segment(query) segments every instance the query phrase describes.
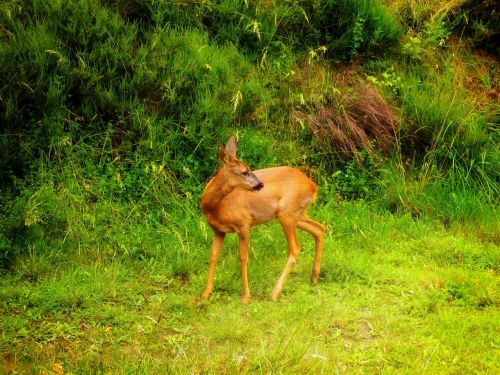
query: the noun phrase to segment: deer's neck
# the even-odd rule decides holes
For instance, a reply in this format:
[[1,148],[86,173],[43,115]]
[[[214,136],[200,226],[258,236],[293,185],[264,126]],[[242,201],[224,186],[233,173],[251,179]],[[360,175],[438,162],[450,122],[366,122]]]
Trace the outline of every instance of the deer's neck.
[[219,170],[215,176],[210,180],[205,189],[202,196],[201,207],[203,212],[207,212],[215,210],[219,204],[234,188],[230,186],[227,182],[227,180],[224,176],[222,170]]

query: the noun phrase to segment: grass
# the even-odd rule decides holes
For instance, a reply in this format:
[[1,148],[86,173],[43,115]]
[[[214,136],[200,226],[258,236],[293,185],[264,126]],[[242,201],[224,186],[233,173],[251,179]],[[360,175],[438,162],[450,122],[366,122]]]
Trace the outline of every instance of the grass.
[[247,307],[240,303],[240,283],[236,238],[227,238],[217,269],[214,294],[208,303],[197,299],[204,286],[210,237],[200,216],[196,214],[179,224],[151,226],[145,223],[126,226],[128,241],[144,247],[111,245],[102,240],[81,249],[82,257],[33,251],[21,260],[13,272],[0,277],[1,346],[4,371],[57,373],[59,365],[63,372],[162,373],[233,373],[237,372],[312,373],[455,373],[498,373],[499,287],[499,254],[497,244],[481,241],[465,232],[447,230],[437,222],[424,219],[414,220],[408,215],[390,215],[362,202],[332,203],[316,207],[313,216],[326,224],[328,228],[320,283],[313,288],[308,283],[313,254],[313,240],[302,234],[303,252],[277,304],[270,302],[268,296],[284,264],[286,243],[277,223],[255,228],[252,233],[249,275],[253,299]]
[[[499,296],[498,143],[498,59],[475,49],[483,44],[491,53],[496,16],[488,16],[489,5],[474,6],[479,2],[420,0],[259,1],[175,2],[140,0],[31,2],[12,0],[0,4],[0,77],[0,118],[6,125],[0,137],[0,373],[360,373],[499,373]],[[205,182],[217,166],[216,145],[235,133],[240,139],[240,156],[254,168],[286,164],[303,168],[320,185],[320,197],[311,215],[328,227],[321,278],[318,286],[309,286],[314,241],[302,233],[303,251],[277,303],[269,302],[269,294],[286,261],[286,242],[278,223],[254,228],[251,237],[249,276],[253,300],[248,307],[240,303],[241,286],[236,237],[228,236],[218,263],[214,294],[208,303],[198,299],[206,280],[211,234],[197,203]]]

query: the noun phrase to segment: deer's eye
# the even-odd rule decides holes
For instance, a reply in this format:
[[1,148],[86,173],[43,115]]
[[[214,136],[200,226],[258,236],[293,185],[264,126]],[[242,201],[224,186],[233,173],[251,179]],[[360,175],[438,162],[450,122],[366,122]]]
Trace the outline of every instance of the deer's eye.
[[243,176],[247,176],[251,173],[247,170],[243,172],[242,173]]

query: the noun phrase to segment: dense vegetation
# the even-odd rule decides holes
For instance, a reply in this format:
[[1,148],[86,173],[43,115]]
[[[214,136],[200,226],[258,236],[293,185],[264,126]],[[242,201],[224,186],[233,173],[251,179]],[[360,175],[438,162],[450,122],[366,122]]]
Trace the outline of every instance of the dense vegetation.
[[[382,372],[498,372],[499,236],[498,208],[500,189],[498,38],[500,34],[496,1],[458,0],[259,0],[226,1],[96,0],[6,0],[0,6],[0,298],[2,371],[85,372],[253,372]],[[273,224],[252,231],[250,282],[255,301],[249,307],[239,306],[239,276],[234,243],[230,238],[217,270],[216,293],[208,304],[195,300],[203,287],[211,235],[197,205],[204,185],[217,168],[217,146],[236,133],[241,157],[254,168],[286,164],[304,169],[320,186],[317,208],[310,212],[328,227],[322,275],[318,288],[307,286],[312,244],[304,235],[304,251],[280,302],[272,304],[266,299],[283,263],[284,238]]]

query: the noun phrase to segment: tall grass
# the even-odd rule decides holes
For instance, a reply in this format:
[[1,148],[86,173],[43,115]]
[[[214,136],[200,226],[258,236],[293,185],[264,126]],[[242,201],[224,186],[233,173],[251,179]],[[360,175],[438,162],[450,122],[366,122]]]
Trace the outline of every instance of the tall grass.
[[492,197],[498,194],[497,182],[498,178],[497,169],[498,158],[494,145],[496,141],[494,133],[490,131],[489,124],[493,120],[491,113],[481,110],[470,100],[471,98],[458,83],[451,56],[445,56],[441,63],[442,71],[437,74],[427,70],[422,70],[418,68],[410,70],[405,78],[406,85],[402,87],[401,101],[403,114],[407,119],[406,128],[402,130],[402,146],[406,155],[410,149],[423,154],[423,164],[428,166],[435,165],[440,169],[446,172],[454,182],[463,184],[464,188],[473,189],[477,187],[489,192]]
[[485,49],[498,57],[499,53],[497,43],[500,32],[498,13],[495,8],[497,4],[493,1],[463,0],[448,0],[444,1],[428,0],[417,1],[407,0],[386,0],[399,15],[399,19],[411,29],[412,34],[425,36],[428,42],[432,41],[433,37],[450,35],[453,30],[458,36],[467,38],[467,43],[475,48]]
[[[397,126],[397,118],[391,106],[385,101],[376,88],[369,84],[362,82],[350,82],[344,86],[337,86],[331,97],[325,98],[321,102],[310,103],[309,113],[302,111],[293,112],[293,120],[301,122],[307,122],[315,137],[322,144],[326,145],[343,157],[360,159],[359,152],[364,151],[374,154],[376,150],[385,154],[394,146],[394,138]],[[340,90],[348,92],[343,94]]]
[[[499,158],[495,93],[497,62],[485,56],[478,57],[459,36],[450,18],[462,9],[460,1],[390,1],[390,8],[379,1],[351,0],[319,1],[182,1],[118,0],[30,1],[12,0],[0,3],[0,179],[0,372],[83,372],[144,373],[325,372],[364,373],[465,372],[497,373],[498,235]],[[255,228],[251,239],[249,273],[254,302],[249,306],[239,305],[240,283],[236,237],[229,234],[220,255],[214,295],[209,303],[197,300],[205,281],[211,230],[199,213],[199,197],[204,186],[217,167],[217,146],[234,133],[239,137],[240,155],[253,169],[286,164],[304,169],[319,185],[318,200],[310,214],[327,226],[321,282],[314,289],[305,283],[313,255],[313,239],[299,233],[303,250],[278,305],[268,302],[268,295],[284,264],[286,241],[277,223]]]
[[[369,78],[387,92],[400,107],[401,122],[396,135],[397,152],[391,163],[382,167],[378,176],[385,206],[393,210],[401,209],[412,212],[416,216],[430,214],[441,219],[447,225],[454,221],[483,223],[491,234],[498,230],[498,215],[495,208],[498,204],[499,188],[497,136],[494,130],[495,116],[485,95],[485,87],[477,82],[478,78],[472,78],[477,70],[483,71],[483,76],[488,77],[489,68],[485,71],[481,59],[471,58],[466,51],[449,41],[437,49],[433,46],[423,50],[425,57],[418,64],[392,65],[383,67],[381,76]],[[468,60],[468,66],[463,63],[464,59]]]
[[[498,196],[498,156],[492,111],[470,102],[471,93],[467,91],[450,48],[451,29],[445,18],[462,4],[446,2],[434,16],[428,10],[412,11],[420,26],[416,37],[425,40],[418,49],[416,41],[400,51],[407,59],[387,69],[394,60],[381,60],[373,56],[390,45],[397,45],[401,29],[393,13],[381,3],[364,1],[298,2],[221,2],[217,3],[102,1],[32,2],[13,1],[1,4],[2,35],[0,104],[4,126],[1,136],[1,183],[11,191],[5,193],[1,243],[7,254],[26,251],[35,242],[49,249],[57,239],[67,245],[74,231],[69,223],[75,212],[65,208],[73,198],[92,212],[84,217],[94,221],[94,205],[130,207],[129,214],[95,224],[79,223],[88,229],[88,225],[111,225],[114,219],[129,221],[149,209],[154,220],[161,222],[169,210],[177,211],[176,199],[195,199],[217,166],[215,145],[236,131],[244,139],[242,152],[253,167],[287,164],[306,167],[329,193],[351,197],[377,197],[379,184],[384,191],[386,169],[402,179],[401,185],[415,192],[402,191],[404,196],[423,193],[427,186],[443,187],[443,197],[456,192],[466,200],[494,205]],[[366,81],[364,67],[334,70],[332,63],[357,59],[368,59],[372,83],[379,86],[391,103]],[[432,205],[419,205],[419,211],[433,213]],[[416,184],[406,182],[407,175],[419,176]],[[391,150],[394,162],[382,163]],[[368,159],[357,151],[366,149],[372,154]],[[387,201],[398,202],[387,189]],[[410,202],[400,206],[413,212]],[[354,155],[359,166],[347,161]]]
[[[284,163],[301,164],[308,158],[318,164],[310,167],[320,176],[324,165],[330,175],[344,165],[338,155],[351,154],[361,145],[364,149],[381,148],[387,151],[392,147],[393,122],[388,105],[378,95],[367,95],[316,74],[322,56],[331,61],[344,61],[358,57],[370,58],[378,51],[396,42],[401,30],[393,14],[380,3],[363,1],[262,3],[240,2],[201,3],[190,6],[187,2],[166,3],[162,2],[43,2],[35,0],[31,2],[12,1],[1,5],[1,16],[5,31],[2,35],[1,71],[2,87],[0,103],[5,130],[2,134],[1,178],[3,184],[20,186],[30,170],[50,169],[53,162],[59,163],[56,170],[71,170],[78,180],[97,181],[100,196],[131,202],[145,199],[157,181],[155,171],[161,170],[169,181],[169,189],[180,195],[198,194],[204,181],[217,166],[213,145],[240,127],[242,135],[259,134],[249,138],[251,149],[279,148],[277,155],[249,153],[255,166]],[[430,68],[410,65],[401,82],[391,86],[398,93],[395,102],[402,110],[401,149],[404,155],[427,165],[437,165],[439,171],[469,190],[482,185],[490,196],[497,194],[495,140],[487,129],[492,119],[466,103],[468,96],[454,89],[453,71],[447,68],[453,58],[425,52],[425,64],[438,63],[440,72],[434,74]],[[429,22],[431,4],[426,4],[427,10],[416,14],[427,42],[421,47],[433,51],[438,39],[450,33]],[[323,132],[325,122],[330,124],[329,131],[319,138],[330,139],[311,151],[306,148],[312,137]],[[298,110],[313,121],[294,126],[290,134],[288,121]],[[450,3],[437,13],[447,14],[458,6]],[[339,88],[341,100],[334,99]],[[320,111],[330,105],[328,114]]]

